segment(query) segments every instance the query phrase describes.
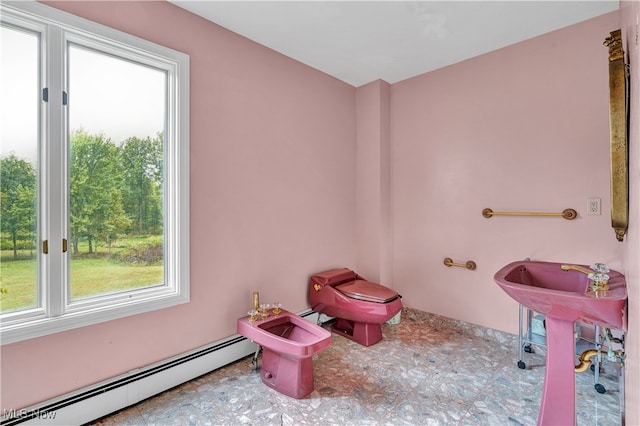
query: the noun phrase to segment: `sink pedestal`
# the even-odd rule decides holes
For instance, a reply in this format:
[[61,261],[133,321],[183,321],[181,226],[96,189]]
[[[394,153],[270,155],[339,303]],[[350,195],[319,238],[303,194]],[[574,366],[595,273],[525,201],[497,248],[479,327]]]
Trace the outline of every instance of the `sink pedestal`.
[[547,315],[546,320],[547,350],[544,384],[541,406],[538,419],[537,426],[556,425],[576,425],[575,380],[575,353],[574,322],[552,318]]

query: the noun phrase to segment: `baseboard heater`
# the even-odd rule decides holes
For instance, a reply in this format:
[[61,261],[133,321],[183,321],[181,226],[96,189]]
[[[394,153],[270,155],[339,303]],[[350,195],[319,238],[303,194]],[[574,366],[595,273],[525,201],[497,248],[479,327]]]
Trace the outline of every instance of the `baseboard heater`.
[[[150,365],[71,393],[27,408],[16,410],[4,410],[0,426],[25,425],[79,425],[87,423],[128,407],[148,398],[241,359],[255,352],[256,344],[238,334],[228,338],[166,360]],[[311,322],[318,322],[318,314],[309,310],[298,314]]]

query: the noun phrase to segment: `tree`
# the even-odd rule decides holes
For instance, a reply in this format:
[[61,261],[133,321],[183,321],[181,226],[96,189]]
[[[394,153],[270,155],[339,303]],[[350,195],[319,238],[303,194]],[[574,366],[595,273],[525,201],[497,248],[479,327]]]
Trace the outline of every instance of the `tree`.
[[88,251],[90,255],[94,253],[94,243],[100,238],[108,241],[116,234],[123,231],[129,223],[122,207],[121,198],[119,193],[123,174],[118,161],[118,148],[107,138],[103,135],[90,135],[82,130],[72,131],[71,142],[70,183],[70,209],[71,239],[74,255],[79,253],[78,244],[81,237],[86,238],[89,246]]
[[117,238],[120,233],[131,225],[131,220],[125,213],[122,204],[122,194],[119,188],[112,188],[110,196],[111,200],[109,209],[106,212],[105,219],[100,230],[100,237],[105,241],[110,251],[113,240]]
[[134,232],[138,234],[150,233],[155,234],[161,233],[162,219],[162,195],[163,157],[163,137],[160,132],[155,138],[140,139],[136,137],[129,138],[123,143],[120,153],[120,159],[124,173],[123,193],[125,210],[134,223]]
[[3,234],[8,234],[12,244],[14,259],[17,259],[18,241],[23,240],[29,241],[29,247],[33,248],[36,236],[36,211],[37,207],[36,188],[36,176],[34,168],[29,162],[14,155],[9,155],[0,159],[0,188],[1,228]]

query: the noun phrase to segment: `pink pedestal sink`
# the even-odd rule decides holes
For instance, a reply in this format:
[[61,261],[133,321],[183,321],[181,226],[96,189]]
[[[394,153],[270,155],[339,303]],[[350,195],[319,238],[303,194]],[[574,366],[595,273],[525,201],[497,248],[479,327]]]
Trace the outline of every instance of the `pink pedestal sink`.
[[508,295],[521,304],[546,316],[547,353],[544,384],[541,407],[538,419],[538,425],[575,425],[575,354],[574,323],[579,322],[626,330],[626,309],[627,295],[625,277],[621,274],[613,270],[609,272],[609,290],[589,291],[590,279],[583,273],[575,270],[563,271],[560,263],[533,261],[518,261],[506,265],[495,274],[494,280]]

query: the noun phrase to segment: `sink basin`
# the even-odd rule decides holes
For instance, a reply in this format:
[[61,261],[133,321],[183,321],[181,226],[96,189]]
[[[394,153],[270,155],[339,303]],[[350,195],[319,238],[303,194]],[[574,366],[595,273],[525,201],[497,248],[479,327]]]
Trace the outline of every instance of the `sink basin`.
[[516,261],[501,268],[494,276],[494,280],[508,295],[521,304],[537,312],[545,314],[547,352],[542,400],[537,425],[543,426],[576,424],[575,383],[575,349],[574,322],[586,323],[626,330],[626,309],[627,295],[625,277],[614,270],[609,271],[609,289],[593,291],[589,289],[590,281],[584,273],[575,270],[563,271],[560,263],[536,261]]
[[625,310],[627,295],[625,278],[621,273],[611,270],[609,274],[609,290],[593,291],[589,290],[590,281],[585,274],[574,270],[564,271],[560,269],[561,263],[534,261],[517,261],[509,264],[499,270],[494,277],[495,282],[510,296],[519,303],[537,312],[545,314],[549,318],[554,318],[567,321],[584,323],[626,330],[626,321]]

